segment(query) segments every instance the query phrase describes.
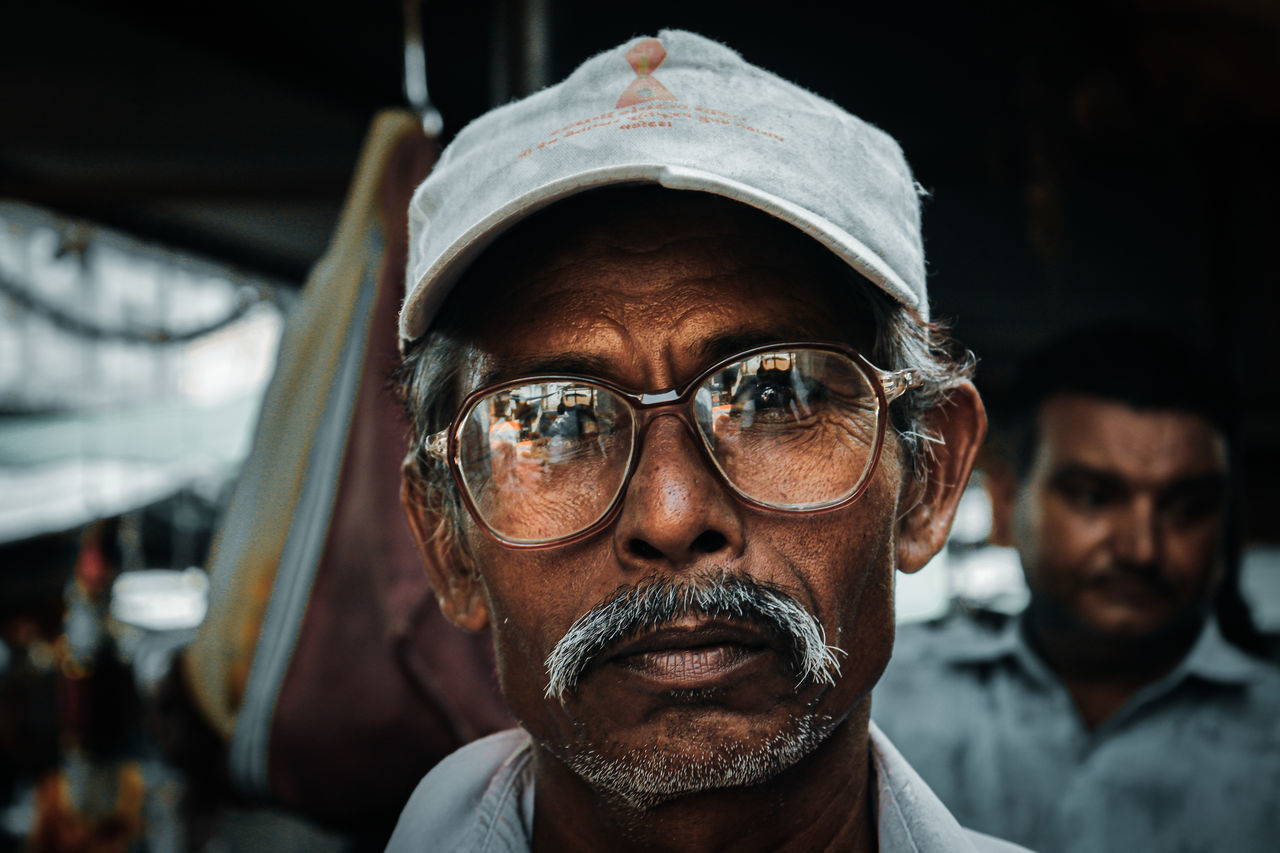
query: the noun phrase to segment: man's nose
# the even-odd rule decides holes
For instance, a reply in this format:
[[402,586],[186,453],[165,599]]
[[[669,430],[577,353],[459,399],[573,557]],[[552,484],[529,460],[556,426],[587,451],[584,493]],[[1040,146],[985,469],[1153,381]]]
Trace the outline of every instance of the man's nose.
[[691,568],[703,563],[722,563],[741,554],[746,547],[741,505],[712,470],[688,428],[677,417],[661,415],[651,423],[639,449],[639,457],[614,530],[614,548],[623,566],[642,571]]
[[1129,501],[1116,517],[1112,538],[1113,551],[1120,562],[1132,565],[1150,565],[1159,561],[1161,550],[1161,518],[1155,500],[1148,496],[1138,496]]

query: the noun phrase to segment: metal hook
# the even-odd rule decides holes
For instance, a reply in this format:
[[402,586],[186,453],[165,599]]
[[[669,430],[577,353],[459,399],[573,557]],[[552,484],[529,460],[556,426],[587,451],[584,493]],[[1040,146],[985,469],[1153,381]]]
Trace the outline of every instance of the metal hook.
[[424,0],[404,0],[404,92],[409,105],[420,117],[424,131],[429,137],[438,137],[443,128],[443,118],[431,102],[428,90],[425,48],[423,38],[421,10]]

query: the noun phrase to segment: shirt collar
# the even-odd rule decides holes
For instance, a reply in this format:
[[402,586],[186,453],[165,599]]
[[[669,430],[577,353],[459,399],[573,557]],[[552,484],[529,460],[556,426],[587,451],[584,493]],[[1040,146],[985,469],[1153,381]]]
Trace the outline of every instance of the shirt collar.
[[[1228,642],[1222,634],[1216,619],[1211,616],[1207,620],[1190,652],[1167,677],[1169,681],[1179,681],[1188,676],[1223,684],[1246,684],[1261,676],[1263,664]],[[946,659],[955,665],[976,665],[995,662],[1007,658],[1016,660],[1033,675],[1040,678],[1053,678],[1047,666],[1026,642],[1022,616],[1010,619],[999,631],[973,633],[956,639],[943,653]]]
[[1175,674],[1179,673],[1224,684],[1241,685],[1250,683],[1263,675],[1265,665],[1227,641],[1223,635],[1216,619],[1211,617],[1207,622],[1191,651],[1175,670]]
[[874,723],[870,724],[870,745],[875,775],[878,844],[881,853],[948,853],[974,850],[973,841],[934,793]]
[[[876,787],[877,829],[880,853],[949,853],[974,849],[972,839],[875,724],[870,723],[869,739]],[[531,742],[526,735],[494,775],[476,809],[467,848],[500,853],[521,853],[530,849],[532,834],[533,778],[530,758]]]
[[949,635],[945,646],[938,651],[946,661],[956,664],[977,664],[993,662],[1006,657],[1017,656],[1026,645],[1021,636],[1020,617],[1008,619],[1001,628],[994,630],[980,628],[976,626],[969,630]]

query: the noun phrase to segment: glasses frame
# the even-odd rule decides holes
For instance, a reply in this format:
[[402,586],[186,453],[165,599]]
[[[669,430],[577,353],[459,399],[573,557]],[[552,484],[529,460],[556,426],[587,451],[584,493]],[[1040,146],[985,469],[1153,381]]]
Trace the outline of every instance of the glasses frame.
[[[424,449],[431,458],[445,462],[464,505],[483,531],[496,542],[515,550],[531,550],[568,545],[585,540],[611,524],[620,511],[647,432],[655,419],[667,414],[677,417],[697,440],[703,460],[722,484],[741,502],[754,509],[793,514],[815,514],[833,511],[854,503],[866,491],[878,466],[888,425],[887,406],[907,391],[924,384],[920,370],[912,368],[889,372],[874,366],[854,348],[840,343],[816,341],[790,341],[757,346],[720,360],[681,387],[653,393],[637,393],[600,378],[568,373],[535,374],[485,386],[467,395],[448,428],[428,436]],[[848,357],[867,380],[877,399],[875,444],[864,476],[850,494],[836,501],[812,507],[795,508],[781,507],[758,501],[743,493],[723,472],[691,410],[698,388],[716,373],[731,364],[760,354],[782,350],[811,350],[834,353]],[[475,404],[494,394],[531,383],[572,382],[604,388],[624,400],[631,409],[631,440],[625,474],[609,506],[595,522],[574,533],[546,541],[511,540],[492,528],[480,513],[463,477],[459,460],[460,437]]]

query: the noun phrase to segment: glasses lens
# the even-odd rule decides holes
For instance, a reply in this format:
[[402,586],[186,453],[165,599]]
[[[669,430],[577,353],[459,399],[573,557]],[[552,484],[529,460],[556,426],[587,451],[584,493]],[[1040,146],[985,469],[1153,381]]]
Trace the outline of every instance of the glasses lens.
[[878,435],[878,398],[870,381],[853,360],[841,354],[817,350],[783,350],[757,354],[720,369],[698,389],[695,407],[700,430],[716,464],[734,487],[752,500],[781,509],[807,509],[835,503],[851,495],[869,474]]
[[513,543],[539,543],[570,536],[595,523],[611,505],[623,483],[631,453],[632,417],[628,404],[606,389],[588,384],[571,382],[541,382],[506,388],[478,400],[464,420],[459,445],[459,466],[464,483],[481,518],[496,533]]

